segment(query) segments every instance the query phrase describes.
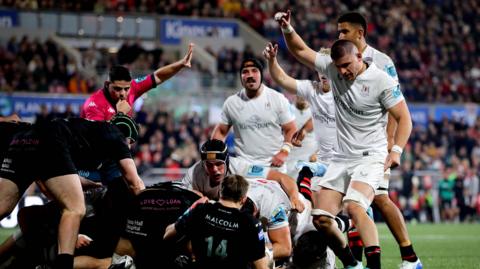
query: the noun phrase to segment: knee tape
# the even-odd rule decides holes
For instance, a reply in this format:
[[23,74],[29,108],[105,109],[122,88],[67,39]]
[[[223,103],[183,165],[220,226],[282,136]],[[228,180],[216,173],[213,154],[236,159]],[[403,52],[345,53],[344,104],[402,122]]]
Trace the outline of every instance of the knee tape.
[[366,210],[370,207],[371,201],[362,193],[352,188],[349,188],[344,198],[343,199],[344,202],[354,202],[356,203]]
[[319,209],[316,208],[311,210],[311,215],[314,216],[325,216],[330,218],[335,219],[335,216],[327,211],[320,209]]

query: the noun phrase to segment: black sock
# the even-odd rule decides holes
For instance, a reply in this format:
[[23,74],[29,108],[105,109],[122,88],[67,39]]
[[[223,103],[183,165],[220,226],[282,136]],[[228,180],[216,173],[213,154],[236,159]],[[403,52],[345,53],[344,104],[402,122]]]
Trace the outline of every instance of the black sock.
[[62,253],[64,254],[58,254],[56,258],[55,263],[54,269],[73,269],[74,261],[74,257],[72,256],[74,255]]
[[297,179],[297,183],[299,191],[306,199],[312,202],[311,180],[312,176],[313,178],[313,174],[310,169],[311,168],[305,167],[303,167],[299,173],[299,175]]
[[381,250],[379,246],[371,246],[365,248],[365,254],[367,262],[367,267],[370,269],[380,269],[381,267]]
[[413,246],[410,244],[409,246],[401,247],[400,248],[400,249],[402,260],[407,260],[405,261],[413,262],[417,261],[418,257],[417,258],[416,254],[413,249]]
[[348,245],[345,248],[340,250],[340,253],[337,253],[337,255],[341,262],[343,263],[344,267],[351,266],[355,266],[357,263]]
[[362,261],[364,246],[359,234],[357,230],[348,232],[348,240],[350,248],[356,260],[361,261]]

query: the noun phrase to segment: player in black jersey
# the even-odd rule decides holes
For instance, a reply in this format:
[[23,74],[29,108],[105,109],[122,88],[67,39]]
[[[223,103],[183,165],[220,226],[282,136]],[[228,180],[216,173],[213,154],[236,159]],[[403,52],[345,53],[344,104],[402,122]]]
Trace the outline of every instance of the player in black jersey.
[[251,215],[239,210],[246,201],[249,183],[242,176],[232,175],[224,178],[222,182],[219,202],[213,203],[198,204],[191,208],[174,223],[167,227],[164,238],[169,239],[184,235],[191,240],[193,253],[196,259],[195,268],[247,268],[251,262],[254,268],[267,268],[267,259],[265,255],[265,237],[260,222]]
[[117,119],[112,120],[112,124],[105,122],[94,122],[82,119],[57,120],[43,124],[34,125],[18,132],[10,139],[8,150],[4,153],[0,173],[0,220],[11,212],[25,190],[33,181],[38,180],[43,183],[52,196],[62,207],[62,216],[60,220],[58,238],[59,246],[55,268],[73,268],[73,254],[80,222],[85,213],[84,200],[77,169],[94,170],[100,167],[105,160],[112,160],[117,161],[132,191],[137,193],[144,188],[143,182],[138,175],[127,144],[127,140],[135,140],[138,134],[138,130],[133,120],[121,114]]
[[128,255],[134,257],[136,268],[151,268],[151,264],[157,264],[160,259],[162,268],[176,268],[175,260],[182,251],[176,248],[174,243],[163,240],[165,228],[170,224],[174,222],[196,201],[200,198],[197,194],[180,186],[180,184],[173,182],[163,182],[148,187],[137,196],[134,202],[133,209],[128,215],[124,234],[120,239],[114,254],[111,268],[126,268],[121,266],[114,266],[125,262],[124,255]]

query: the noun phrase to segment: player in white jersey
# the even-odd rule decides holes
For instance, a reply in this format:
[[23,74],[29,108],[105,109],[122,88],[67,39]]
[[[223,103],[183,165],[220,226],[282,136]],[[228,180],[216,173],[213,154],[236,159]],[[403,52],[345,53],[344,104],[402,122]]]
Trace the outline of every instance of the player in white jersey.
[[[331,217],[340,211],[342,199],[345,203],[345,208],[356,224],[366,248],[367,268],[380,268],[380,250],[377,231],[375,225],[366,212],[374,197],[374,193],[384,177],[384,171],[393,165],[399,165],[401,151],[407,142],[412,126],[409,112],[397,82],[375,66],[364,62],[361,54],[353,42],[342,40],[336,41],[332,47],[332,56],[315,52],[306,45],[290,24],[290,12],[280,17],[279,21],[288,47],[291,53],[303,63],[326,75],[331,81],[332,89],[336,106],[336,118],[338,149],[330,166],[320,184],[322,188],[315,194],[314,222],[317,228],[329,238],[329,245],[347,268],[362,268],[360,263],[356,262],[340,232],[335,229]],[[395,149],[387,154],[387,143],[384,129],[387,121],[387,111],[392,114],[399,124],[395,134]]]
[[[287,174],[295,180],[298,176],[298,170],[296,166],[298,161],[309,161],[316,158],[317,146],[314,133],[310,130],[309,132],[303,132],[302,143],[297,146],[294,146],[289,155],[287,159]],[[305,125],[308,124],[307,122],[312,120],[312,112],[310,108],[309,104],[303,97],[297,96],[294,104],[291,104],[291,108],[294,113],[295,117],[295,121],[296,127],[298,131],[303,130]]]
[[298,189],[294,181],[287,175],[273,169],[267,167],[251,164],[244,160],[228,156],[227,147],[223,141],[212,139],[204,143],[200,149],[202,160],[190,167],[185,175],[182,179],[182,184],[185,188],[195,190],[212,199],[217,199],[213,197],[218,197],[220,190],[220,184],[225,175],[234,174],[240,175],[248,179],[255,178],[262,178],[278,182],[289,197],[291,206],[295,210],[301,212],[304,210],[304,204],[300,199]]
[[[421,269],[422,265],[413,249],[402,213],[398,208],[390,199],[388,195],[388,191],[390,171],[385,172],[385,179],[381,182],[380,186],[376,191],[374,203],[379,210],[395,238],[400,248],[402,260],[401,269]],[[338,38],[349,40],[355,43],[362,53],[363,60],[368,63],[373,63],[398,82],[398,76],[393,62],[389,56],[368,45],[366,41],[366,35],[367,21],[359,12],[349,12],[340,16],[337,20],[337,26],[339,35]],[[395,143],[393,135],[397,126],[395,120],[389,115],[387,127],[388,150],[390,151]],[[359,253],[361,254],[361,247]]]
[[337,146],[335,118],[335,106],[332,94],[328,80],[323,75],[319,74],[319,81],[301,80],[297,80],[289,76],[282,68],[277,61],[278,45],[274,45],[268,43],[263,53],[267,61],[271,77],[278,84],[287,91],[304,99],[309,103],[312,113],[313,125],[307,123],[297,131],[292,141],[295,144],[300,143],[303,139],[304,134],[312,129],[314,131],[317,144],[317,152],[316,163],[304,163],[301,165],[310,165],[306,168],[301,168],[299,178],[298,176],[299,190],[307,199],[311,201],[311,180],[313,176],[322,176],[316,172],[321,171],[320,166],[328,167],[334,151]]
[[245,59],[242,63],[240,72],[242,85],[245,87],[234,95],[228,97],[223,106],[221,121],[215,128],[212,135],[212,138],[224,141],[231,127],[233,127],[235,138],[235,150],[238,157],[258,165],[280,167],[280,171],[286,172],[285,162],[289,153],[293,147],[290,141],[296,130],[293,113],[289,109],[289,104],[287,99],[280,93],[270,88],[263,84],[262,65],[258,60],[253,59]]

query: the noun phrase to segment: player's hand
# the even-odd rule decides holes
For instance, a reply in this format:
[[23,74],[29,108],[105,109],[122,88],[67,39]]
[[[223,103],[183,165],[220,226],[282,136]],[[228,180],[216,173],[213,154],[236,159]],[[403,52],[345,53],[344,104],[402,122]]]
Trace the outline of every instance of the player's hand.
[[276,58],[278,51],[278,44],[273,45],[272,43],[268,43],[266,47],[263,52],[263,56],[264,56],[266,60],[272,60]]
[[82,234],[78,234],[78,235],[75,247],[78,249],[79,248],[88,246],[88,245],[94,240],[86,235]]
[[285,151],[279,151],[278,153],[274,155],[272,159],[271,164],[274,167],[281,167],[285,162],[288,156],[288,153]]
[[81,176],[79,176],[81,185],[82,185],[82,189],[84,190],[97,188],[102,186],[102,184],[98,182],[94,182],[94,181],[88,179]]
[[187,54],[186,54],[182,60],[182,63],[184,67],[192,68],[191,67],[191,62],[193,55],[193,50],[195,45],[194,43],[190,43],[189,46]]
[[127,101],[128,100],[119,100],[116,105],[117,112],[122,112],[120,113],[128,114],[130,112],[131,108],[131,107]]
[[21,122],[21,118],[16,114],[13,114],[5,117],[1,117],[0,115],[0,122]]
[[302,146],[302,142],[305,137],[306,133],[305,129],[301,128],[295,132],[292,138],[292,144],[297,147],[301,147]]
[[302,213],[304,211],[305,207],[304,203],[297,197],[291,197],[290,199],[292,210],[294,210],[300,213]]
[[315,154],[310,155],[309,160],[309,162],[317,162],[317,153],[313,153]]
[[291,11],[289,10],[286,11],[288,12],[277,12],[274,17],[275,21],[277,21],[279,24],[281,28],[286,28],[290,25]]
[[384,166],[384,171],[385,171],[389,168],[393,169],[400,165],[400,154],[396,152],[392,151],[387,155]]

